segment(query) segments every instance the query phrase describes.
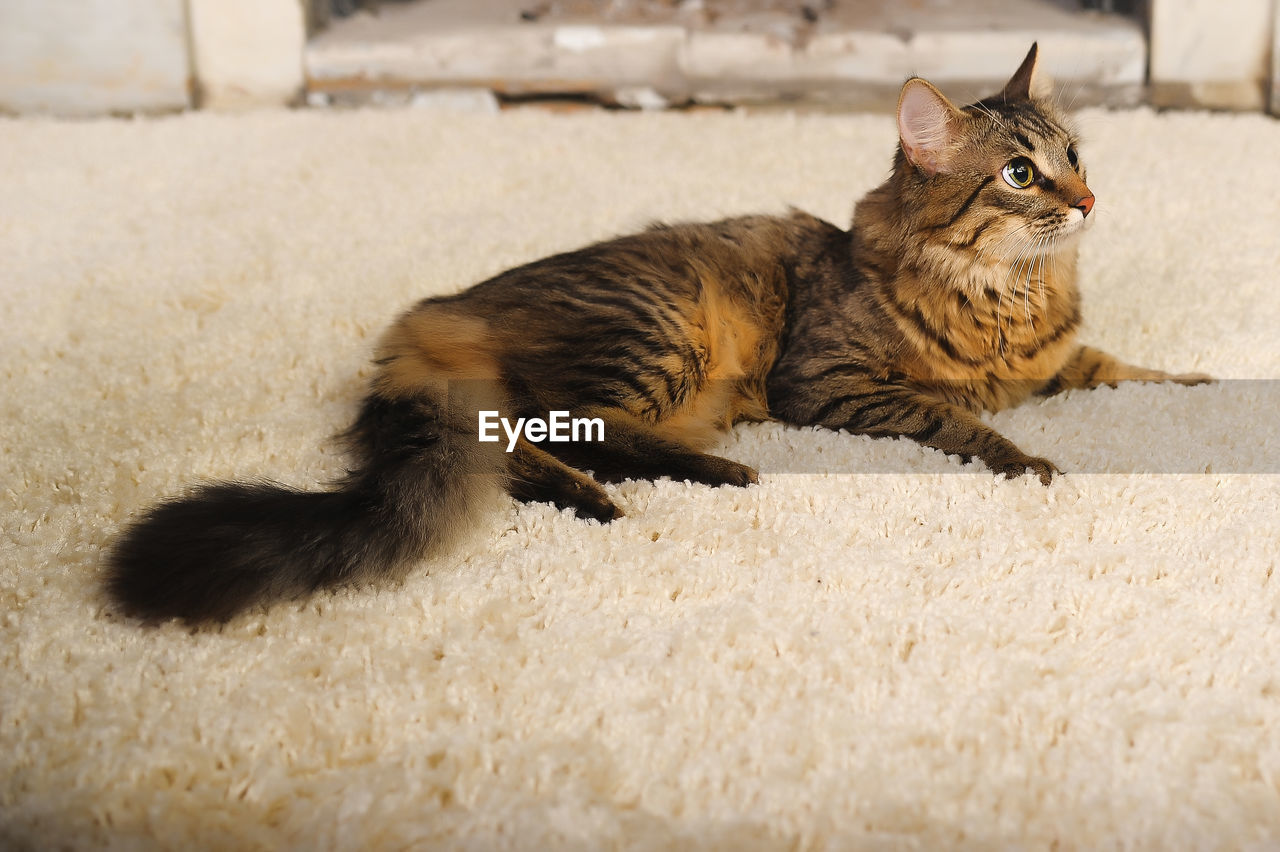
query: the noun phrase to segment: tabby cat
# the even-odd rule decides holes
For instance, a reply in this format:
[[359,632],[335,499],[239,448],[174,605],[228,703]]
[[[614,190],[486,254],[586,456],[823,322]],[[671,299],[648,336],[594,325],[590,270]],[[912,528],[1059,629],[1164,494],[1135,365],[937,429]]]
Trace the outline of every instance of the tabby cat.
[[[255,604],[403,571],[471,519],[485,494],[501,487],[520,501],[547,501],[605,523],[622,514],[599,482],[667,477],[712,485],[745,486],[758,480],[752,468],[705,452],[736,422],[774,420],[878,436],[904,436],[1012,477],[1030,471],[1048,485],[1057,467],[1024,452],[977,417],[1037,395],[1128,380],[1198,382],[1208,378],[1132,367],[1075,340],[1081,316],[1076,281],[1076,240],[1094,205],[1074,131],[1037,86],[1035,45],[1001,93],[959,109],[923,78],[905,82],[896,112],[900,143],[892,175],[857,204],[850,232],[799,211],[783,216],[748,216],[707,224],[665,225],[515,268],[455,295],[427,299],[399,317],[376,351],[377,372],[348,437],[355,467],[332,491],[303,492],[264,482],[212,484],[155,507],[122,536],[109,560],[107,590],[122,611],[149,620],[221,621]],[[478,440],[477,417],[485,410],[516,417],[544,417],[555,409],[601,420],[604,440],[538,444],[520,436],[511,450]]]

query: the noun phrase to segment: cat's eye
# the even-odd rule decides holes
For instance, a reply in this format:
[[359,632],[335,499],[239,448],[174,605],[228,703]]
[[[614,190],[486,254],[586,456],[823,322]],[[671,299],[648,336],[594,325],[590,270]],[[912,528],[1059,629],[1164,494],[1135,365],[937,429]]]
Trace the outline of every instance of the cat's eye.
[[1068,161],[1072,168],[1075,169],[1078,165],[1079,160],[1077,152],[1073,146],[1069,146],[1067,149],[1066,154]]
[[1010,161],[1002,170],[1001,174],[1006,183],[1015,188],[1023,189],[1028,187],[1036,180],[1036,172],[1033,164],[1027,157],[1017,157]]

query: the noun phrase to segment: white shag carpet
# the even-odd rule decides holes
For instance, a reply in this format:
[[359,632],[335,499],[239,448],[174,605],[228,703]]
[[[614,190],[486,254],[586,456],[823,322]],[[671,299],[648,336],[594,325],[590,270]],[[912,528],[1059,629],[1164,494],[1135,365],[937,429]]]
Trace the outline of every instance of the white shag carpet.
[[[885,175],[895,140],[889,116],[568,114],[515,110],[494,117],[425,112],[270,112],[235,117],[193,115],[150,121],[0,121],[0,847],[205,849],[1275,849],[1280,844],[1280,542],[1275,394],[1271,382],[1225,382],[1214,387],[1131,386],[1031,403],[991,419],[1026,450],[1073,470],[1046,489],[1033,479],[1009,481],[908,443],[767,426],[740,428],[722,451],[765,472],[758,488],[718,490],[662,481],[611,488],[628,517],[606,527],[504,500],[471,540],[427,563],[401,584],[325,595],[239,617],[221,630],[147,629],[112,615],[99,593],[103,553],[132,515],[199,479],[266,477],[313,486],[337,476],[344,463],[330,438],[350,417],[367,373],[371,345],[392,316],[422,295],[450,292],[522,261],[612,235],[659,219],[707,218],[795,205],[846,224],[854,200]],[[1280,380],[1280,123],[1263,117],[1089,112],[1082,116],[1097,220],[1083,243],[1086,340],[1141,364],[1229,379]]]

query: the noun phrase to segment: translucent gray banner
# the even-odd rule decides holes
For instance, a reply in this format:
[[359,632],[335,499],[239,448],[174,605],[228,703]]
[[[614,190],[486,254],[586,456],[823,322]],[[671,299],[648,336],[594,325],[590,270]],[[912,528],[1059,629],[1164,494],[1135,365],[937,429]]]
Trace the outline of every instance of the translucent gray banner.
[[[980,419],[1031,456],[1045,457],[1065,473],[1280,474],[1280,380],[1221,380],[1211,384],[1189,387],[1172,384],[1125,384],[1045,398],[1033,397],[1016,407]],[[909,439],[871,438],[823,429],[766,423],[739,425],[708,451],[752,466],[762,474],[860,474],[973,472],[982,468],[922,447]],[[540,448],[558,456],[567,441],[597,440],[602,428],[608,442],[610,424],[586,422],[600,413],[599,407],[549,409],[527,419],[523,425],[498,402],[487,412],[467,416],[477,423],[476,435],[507,449],[514,441],[515,429]],[[571,454],[581,463],[589,452]]]

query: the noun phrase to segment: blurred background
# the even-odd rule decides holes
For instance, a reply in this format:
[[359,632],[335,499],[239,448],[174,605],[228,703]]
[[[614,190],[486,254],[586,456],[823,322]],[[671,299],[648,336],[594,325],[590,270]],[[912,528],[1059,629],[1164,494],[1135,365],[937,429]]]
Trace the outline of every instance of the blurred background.
[[0,113],[80,116],[360,104],[446,105],[452,109],[491,110],[532,101],[645,109],[778,105],[831,109],[889,109],[904,78],[918,73],[965,100],[1003,83],[1033,41],[1040,41],[1043,66],[1075,105],[1094,104],[1280,112],[1280,0],[613,0],[0,0]]

